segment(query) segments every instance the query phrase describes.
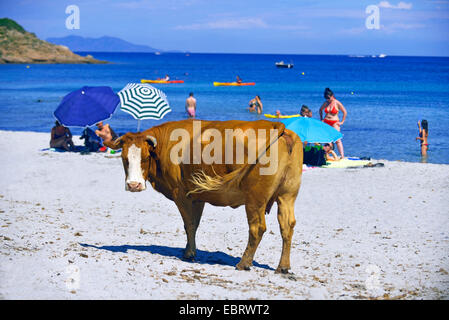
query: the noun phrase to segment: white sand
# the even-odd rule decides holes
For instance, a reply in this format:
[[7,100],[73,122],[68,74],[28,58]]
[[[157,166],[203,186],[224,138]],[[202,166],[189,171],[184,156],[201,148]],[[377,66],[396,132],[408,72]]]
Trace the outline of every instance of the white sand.
[[83,155],[71,153],[42,152],[38,150],[48,147],[49,134],[0,131],[1,168],[0,181],[0,298],[9,299],[328,299],[402,298],[407,299],[449,299],[449,165],[441,165],[382,161],[386,167],[353,169],[314,169],[304,172],[302,186],[295,207],[297,221],[292,246],[292,275],[281,275],[273,273],[280,259],[281,239],[276,216],[276,204],[267,217],[267,230],[256,253],[254,267],[249,271],[238,271],[234,268],[245,248],[248,235],[244,207],[236,209],[206,206],[197,236],[198,256],[194,263],[180,260],[186,239],[181,218],[173,202],[151,189],[141,193],[132,193],[124,191],[124,175],[120,158],[104,154]]

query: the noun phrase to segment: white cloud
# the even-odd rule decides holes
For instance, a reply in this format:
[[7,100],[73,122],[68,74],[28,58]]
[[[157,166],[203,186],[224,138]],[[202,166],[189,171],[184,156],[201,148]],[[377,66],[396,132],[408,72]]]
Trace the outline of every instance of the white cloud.
[[412,3],[400,2],[396,5],[391,4],[387,1],[382,1],[377,5],[382,8],[397,9],[409,10],[413,7]]
[[209,30],[213,29],[217,30],[220,29],[224,30],[235,29],[243,30],[248,29],[269,29],[287,31],[300,31],[309,30],[310,27],[302,25],[282,25],[270,24],[266,23],[263,19],[259,18],[248,18],[228,18],[205,22],[189,24],[190,25],[179,25],[174,27],[173,29],[178,30]]

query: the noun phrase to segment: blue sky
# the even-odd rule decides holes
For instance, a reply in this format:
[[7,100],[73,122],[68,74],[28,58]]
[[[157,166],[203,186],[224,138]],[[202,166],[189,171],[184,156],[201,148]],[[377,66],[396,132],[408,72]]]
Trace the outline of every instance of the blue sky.
[[[194,52],[316,54],[369,54],[449,56],[449,0],[421,0],[361,1],[257,0],[119,0],[0,0],[0,16],[12,18],[42,39],[70,35],[77,35],[89,37],[114,36],[138,44],[143,44],[164,50],[184,50]],[[68,15],[64,12],[68,5],[77,5],[80,10],[80,30],[68,30],[64,24]],[[380,29],[366,29],[365,22],[369,15],[364,10],[370,5],[376,5],[379,9]]]

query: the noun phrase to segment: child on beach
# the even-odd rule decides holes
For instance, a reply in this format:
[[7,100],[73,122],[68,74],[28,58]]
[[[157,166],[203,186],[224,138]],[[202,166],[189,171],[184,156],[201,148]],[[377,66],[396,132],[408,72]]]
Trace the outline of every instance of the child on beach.
[[427,120],[422,119],[421,122],[422,123],[418,122],[419,136],[415,139],[421,141],[421,154],[423,157],[427,156],[428,146],[428,124]]

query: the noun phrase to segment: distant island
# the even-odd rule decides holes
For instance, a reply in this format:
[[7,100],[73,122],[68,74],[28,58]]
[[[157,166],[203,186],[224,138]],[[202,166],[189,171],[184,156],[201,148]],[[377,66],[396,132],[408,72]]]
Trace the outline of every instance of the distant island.
[[90,55],[84,57],[76,54],[71,51],[66,46],[56,45],[40,39],[33,33],[28,32],[16,22],[8,18],[2,18],[0,21],[0,64],[13,63],[76,63],[97,64],[106,63],[108,62],[95,59]]
[[144,45],[137,45],[121,39],[120,38],[105,36],[98,38],[92,38],[77,36],[67,36],[58,38],[54,37],[50,38],[46,38],[48,42],[59,45],[63,45],[69,48],[73,51],[80,52],[159,52],[160,50]]

